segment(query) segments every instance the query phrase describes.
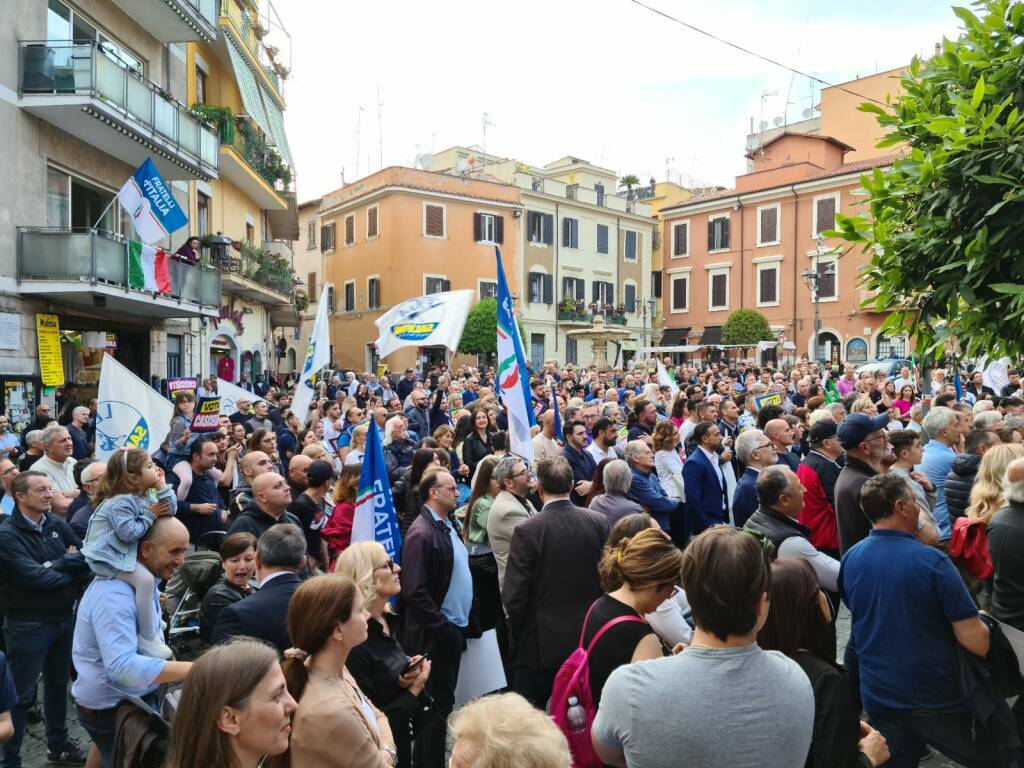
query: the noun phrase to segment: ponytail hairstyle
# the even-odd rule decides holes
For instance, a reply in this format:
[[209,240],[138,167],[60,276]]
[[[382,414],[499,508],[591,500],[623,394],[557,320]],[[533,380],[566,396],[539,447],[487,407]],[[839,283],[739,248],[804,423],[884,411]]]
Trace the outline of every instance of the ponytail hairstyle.
[[625,584],[635,589],[655,584],[680,581],[681,575],[682,553],[676,548],[668,534],[658,528],[648,528],[632,536],[621,539],[618,543],[606,545],[598,570],[602,587],[606,593],[615,591]]
[[289,692],[296,701],[300,700],[309,679],[307,670],[304,663],[307,657],[316,655],[326,646],[338,624],[346,622],[351,616],[360,591],[352,578],[335,573],[317,576],[304,581],[293,595],[288,608],[287,621],[289,638],[293,647],[287,650],[282,667]]
[[97,508],[100,503],[117,495],[125,494],[140,495],[147,489],[142,486],[141,473],[151,461],[149,453],[140,448],[125,449],[121,448],[113,453],[108,461],[106,473],[100,481],[94,503]]

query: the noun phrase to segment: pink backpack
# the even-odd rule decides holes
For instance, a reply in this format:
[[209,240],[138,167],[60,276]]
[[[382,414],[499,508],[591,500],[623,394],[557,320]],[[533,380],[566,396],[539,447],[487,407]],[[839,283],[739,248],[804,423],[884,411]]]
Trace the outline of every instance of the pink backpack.
[[[604,764],[594,751],[591,741],[591,730],[597,709],[594,703],[589,680],[589,654],[604,634],[615,625],[626,622],[647,623],[638,616],[620,616],[610,620],[599,629],[585,650],[583,646],[583,638],[594,604],[592,604],[585,617],[578,647],[563,664],[556,675],[549,704],[550,715],[567,740],[573,757],[573,768],[601,768]],[[567,713],[570,698],[576,698],[586,714],[586,723],[583,731],[573,732],[568,722]]]

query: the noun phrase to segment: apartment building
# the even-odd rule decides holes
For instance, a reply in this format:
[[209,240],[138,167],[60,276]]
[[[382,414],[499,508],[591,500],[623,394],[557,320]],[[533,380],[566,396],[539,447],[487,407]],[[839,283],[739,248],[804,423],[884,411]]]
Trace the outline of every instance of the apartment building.
[[[247,108],[241,104],[239,76],[228,49],[243,39],[241,58],[254,68],[260,57],[251,30],[260,10],[234,0],[13,0],[0,24],[6,44],[0,59],[0,125],[10,144],[0,156],[0,372],[1,407],[17,424],[42,395],[35,315],[54,315],[58,320],[64,379],[78,381],[86,398],[94,394],[103,353],[108,352],[142,378],[210,372],[212,333],[233,305],[253,330],[236,345],[236,371],[240,368],[242,349],[266,359],[271,309],[292,303],[290,296],[251,291],[251,282],[265,286],[266,267],[258,280],[235,283],[230,243],[215,263],[213,247],[200,265],[171,261],[171,293],[152,295],[128,286],[126,241],[136,238],[130,219],[116,201],[116,191],[147,157],[151,157],[190,219],[190,225],[159,244],[173,253],[191,233],[212,236],[219,231],[240,245],[291,236],[284,184],[270,184],[262,196],[240,178],[235,150],[222,141],[226,131],[186,105],[209,102],[206,90],[237,111],[224,114],[232,121]],[[287,153],[283,130],[266,142],[272,152]],[[272,261],[279,274],[288,255]],[[266,215],[274,209],[286,215],[275,218]]]
[[[374,371],[380,361],[372,344],[378,335],[375,320],[394,305],[413,297],[457,289],[471,289],[479,300],[497,295],[495,245],[500,245],[510,291],[519,292],[520,235],[522,210],[519,189],[513,185],[463,178],[411,168],[388,167],[324,196],[319,208],[319,246],[323,256],[323,277],[317,292],[325,282],[332,286],[328,291],[333,366]],[[401,371],[421,360],[444,359],[444,349],[407,347],[396,351],[383,360],[391,371]],[[475,362],[474,358],[455,356],[454,363]]]
[[524,211],[519,241],[522,257],[519,276],[523,289],[519,307],[525,332],[524,345],[532,367],[538,369],[547,358],[588,366],[593,356],[588,344],[567,335],[566,331],[588,327],[598,312],[609,322],[633,332],[610,356],[620,363],[630,358],[649,336],[651,325],[652,249],[655,233],[649,204],[615,194],[618,178],[616,172],[569,155],[542,167],[530,166],[513,159],[498,157],[464,147],[453,147],[432,156],[431,169],[465,178],[480,178],[506,184],[518,190]]
[[297,282],[302,283],[296,287],[296,306],[299,324],[296,328],[282,329],[282,337],[286,340],[284,360],[281,366],[282,372],[298,372],[305,358],[316,315],[317,305],[324,282],[324,260],[320,245],[320,221],[319,210],[323,198],[315,198],[300,203],[297,210],[298,216],[299,240],[295,243],[294,256],[294,268]]

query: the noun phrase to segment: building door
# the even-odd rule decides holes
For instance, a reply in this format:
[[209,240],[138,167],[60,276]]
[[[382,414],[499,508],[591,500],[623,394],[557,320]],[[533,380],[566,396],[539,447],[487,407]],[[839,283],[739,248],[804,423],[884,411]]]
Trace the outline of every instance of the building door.
[[817,361],[822,362],[832,362],[834,365],[839,363],[841,347],[839,339],[835,334],[828,331],[823,331],[819,334],[818,343],[818,348],[815,356]]
[[175,378],[181,376],[182,343],[182,335],[167,334],[167,378]]
[[545,353],[545,339],[544,334],[537,334],[535,333],[530,335],[530,366],[534,372],[542,370]]

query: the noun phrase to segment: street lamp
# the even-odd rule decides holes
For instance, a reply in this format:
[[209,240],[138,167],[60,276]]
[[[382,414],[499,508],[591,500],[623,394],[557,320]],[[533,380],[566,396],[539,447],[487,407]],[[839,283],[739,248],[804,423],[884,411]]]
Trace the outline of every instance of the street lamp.
[[821,328],[820,317],[820,283],[823,278],[834,276],[835,262],[829,262],[822,271],[819,267],[819,260],[826,251],[823,238],[820,234],[817,238],[814,269],[802,272],[801,276],[811,293],[814,306],[813,362],[823,363],[824,361],[818,360]]

